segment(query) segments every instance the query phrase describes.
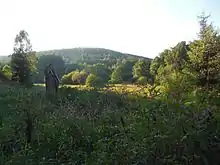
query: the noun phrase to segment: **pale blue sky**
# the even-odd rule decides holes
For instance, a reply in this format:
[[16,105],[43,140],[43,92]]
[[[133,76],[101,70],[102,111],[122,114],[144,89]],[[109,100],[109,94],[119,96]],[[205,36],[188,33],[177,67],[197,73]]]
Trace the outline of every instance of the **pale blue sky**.
[[220,25],[220,1],[216,0],[18,0],[0,0],[0,19],[1,23],[0,30],[0,55],[6,55],[12,53],[14,38],[20,29],[25,29],[29,34],[34,50],[42,50],[66,48],[81,47],[99,47],[111,49],[127,53],[131,53],[148,57],[154,57],[164,49],[174,45],[178,42],[184,40],[188,41],[196,37],[198,30],[197,15],[203,11],[213,14],[211,19],[217,27]]

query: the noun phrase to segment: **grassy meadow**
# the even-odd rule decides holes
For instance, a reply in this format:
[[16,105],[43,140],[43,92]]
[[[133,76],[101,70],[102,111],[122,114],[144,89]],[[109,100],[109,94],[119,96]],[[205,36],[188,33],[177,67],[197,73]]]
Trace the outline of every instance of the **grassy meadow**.
[[[143,97],[143,93],[139,94],[134,92],[138,87],[126,85],[116,85],[109,88],[98,89],[75,86],[64,86],[60,88],[58,97],[46,97],[43,85],[37,85],[31,89],[27,89],[20,87],[11,87],[1,85],[0,96],[0,164],[9,165],[79,165],[83,164],[94,165],[98,164],[109,165],[116,164],[121,165],[136,164],[140,165],[187,164],[199,165],[212,164],[218,164],[220,155],[219,146],[220,142],[219,135],[219,124],[218,99],[213,102],[211,106],[201,99],[198,94],[193,94],[187,98],[191,100],[179,103],[175,98],[171,99],[172,94],[161,95],[153,98]],[[211,109],[214,114],[211,119],[207,119],[208,115],[203,115],[206,109]],[[132,91],[131,95],[128,91]]]
[[[220,165],[220,55],[220,31],[209,20],[210,15],[202,13],[198,16],[199,30],[196,38],[190,41],[180,41],[171,47],[170,46],[160,52],[153,58],[143,57],[102,48],[79,48],[41,51],[37,52],[31,48],[42,49],[36,45],[32,46],[29,34],[24,30],[20,30],[14,39],[13,52],[8,56],[0,57],[0,165]],[[57,82],[61,84],[57,94],[46,93],[44,83],[57,89]],[[146,50],[153,46],[156,53],[160,48],[160,44],[148,42],[146,46]],[[4,35],[10,37],[2,42],[3,47],[8,48],[5,41],[9,41],[11,35]],[[44,34],[39,34],[40,39],[46,39]],[[164,43],[171,44],[165,39],[161,39]],[[147,53],[143,56],[155,56]],[[56,32],[56,37],[63,35]],[[152,44],[156,44],[155,48]]]

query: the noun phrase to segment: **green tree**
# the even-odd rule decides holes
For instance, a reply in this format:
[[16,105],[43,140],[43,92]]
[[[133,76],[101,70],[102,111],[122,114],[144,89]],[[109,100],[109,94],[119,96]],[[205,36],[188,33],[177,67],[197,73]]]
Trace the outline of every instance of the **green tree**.
[[70,64],[66,64],[65,67],[65,74],[69,73],[75,70],[83,70],[84,67],[80,64],[74,63],[68,63]]
[[86,85],[89,86],[96,87],[100,87],[104,86],[104,82],[103,82],[102,78],[98,77],[98,76],[93,74],[89,74],[89,75],[86,80]]
[[12,73],[12,80],[17,81],[21,84],[25,84],[27,85],[31,83],[32,83],[31,77],[32,75],[36,70],[36,65],[37,61],[36,57],[35,52],[32,51],[32,46],[27,32],[23,30],[21,30],[18,35],[16,35],[14,47],[14,52],[11,56],[11,61]]
[[150,76],[150,66],[151,62],[148,60],[138,60],[135,64],[133,68],[133,76],[135,77],[139,77],[143,76],[145,77]]
[[183,42],[179,42],[175,47],[171,48],[170,52],[167,55],[164,59],[166,64],[169,65],[171,65],[173,70],[178,71],[182,71],[185,67],[186,61],[187,63],[188,57],[187,52],[189,51],[189,47],[186,43],[185,41],[181,41]]
[[73,72],[72,77],[72,81],[74,85],[79,85],[80,84],[84,85],[88,76],[88,73],[83,70],[84,71],[80,71],[76,70],[78,71]]
[[70,73],[63,75],[63,77],[61,79],[61,83],[64,84],[69,85],[73,84],[72,78],[72,74],[73,74],[71,71]]
[[[151,64],[150,68],[150,72],[153,76],[156,83],[164,84],[164,83],[168,82],[168,79],[166,79],[175,73],[177,78],[179,77],[177,76],[183,75],[178,73],[179,72],[183,73],[183,71],[186,67],[186,65],[188,61],[188,57],[187,53],[189,50],[189,45],[184,41],[180,42],[177,45],[170,49],[165,49],[161,54],[160,52],[159,56],[154,59]],[[173,77],[172,80],[174,79]]]
[[122,75],[123,69],[124,68],[120,65],[116,67],[113,71],[111,75],[111,78],[109,82],[112,83],[122,83],[123,81]]
[[85,71],[89,73],[97,76],[101,78],[104,82],[108,82],[109,78],[110,80],[111,70],[106,65],[101,63],[97,63],[97,64],[90,65],[86,65],[85,67]]
[[83,71],[76,70],[74,71],[73,71],[69,73],[64,75],[61,80],[62,84],[67,84],[76,85],[83,84],[81,85],[85,84],[86,80],[88,76],[88,73],[87,72],[83,70]]
[[156,76],[158,74],[158,70],[161,65],[162,65],[163,61],[163,59],[159,57],[155,57],[152,62],[150,67],[150,71],[151,75]]
[[138,60],[135,64],[133,68],[133,77],[138,79],[138,78],[142,77],[146,77],[149,83],[153,82],[152,81],[152,76],[150,72],[150,69],[151,61],[147,60]]
[[166,66],[165,62],[165,58],[167,57],[170,52],[170,50],[169,49],[165,49],[164,51],[159,54],[159,56],[155,57],[152,61],[150,67],[150,72],[152,76],[153,76],[156,81],[157,79],[157,75],[161,73],[160,72],[161,68],[164,68]]
[[122,63],[122,80],[125,82],[131,82],[133,78],[133,76],[132,71],[134,66],[137,61],[138,60],[123,60]]
[[219,35],[215,29],[214,29],[213,25],[208,23],[208,20],[209,16],[207,16],[203,13],[198,17],[199,19],[200,31],[198,36],[198,40],[196,40],[190,44],[190,51],[188,52],[189,60],[189,66],[188,64],[189,73],[192,73],[199,85],[203,86],[210,87],[219,83],[220,63],[220,46]]
[[62,57],[57,55],[53,55],[53,54],[51,55],[43,55],[38,58],[37,69],[37,74],[35,76],[35,82],[39,83],[43,83],[44,81],[44,71],[45,67],[49,64],[52,64],[53,65],[58,77],[60,78],[64,75],[65,69],[65,63]]
[[111,75],[111,79],[110,82],[113,83],[114,83],[131,82],[133,79],[132,71],[133,67],[136,62],[136,60],[125,60],[125,59],[123,60],[116,65]]
[[147,77],[142,76],[137,79],[137,83],[143,85],[150,83],[149,82],[147,78]]
[[10,66],[6,64],[7,65],[4,65],[3,69],[2,67],[2,72],[10,81],[12,77],[12,70]]

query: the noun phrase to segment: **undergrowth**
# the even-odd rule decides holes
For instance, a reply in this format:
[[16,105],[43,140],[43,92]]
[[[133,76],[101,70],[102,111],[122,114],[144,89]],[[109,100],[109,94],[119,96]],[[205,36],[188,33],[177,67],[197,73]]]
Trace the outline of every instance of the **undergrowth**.
[[156,99],[147,99],[132,95],[117,94],[105,91],[99,92],[93,89],[87,90],[81,90],[65,87],[61,88],[58,96],[51,98],[46,97],[43,91],[37,89],[7,88],[3,87],[0,92],[0,164],[9,165],[58,165],[77,165],[86,164],[90,165],[109,164],[115,164],[161,165],[165,164],[176,165],[192,164],[193,165],[216,165],[220,163],[219,159],[220,155],[220,142],[219,133],[220,115],[218,102],[219,98],[210,104],[209,100],[214,100],[207,97],[207,94],[199,91],[195,94],[187,94],[181,101],[175,100],[171,93]]

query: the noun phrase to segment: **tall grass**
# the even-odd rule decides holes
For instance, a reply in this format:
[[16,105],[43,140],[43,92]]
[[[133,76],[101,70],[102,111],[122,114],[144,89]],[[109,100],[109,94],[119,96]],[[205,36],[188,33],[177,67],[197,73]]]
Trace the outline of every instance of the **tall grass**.
[[[163,99],[147,99],[136,95],[123,95],[123,92],[116,93],[108,91],[101,90],[101,92],[94,89],[80,90],[74,88],[62,87],[57,97],[50,98],[46,97],[42,87],[31,89],[8,88],[4,87],[0,91],[0,164],[11,165],[16,165],[75,164],[86,164],[90,165],[103,164],[137,164],[141,165],[184,164],[218,164],[220,155],[219,146],[220,142],[219,135],[219,114],[218,107],[198,100],[198,101],[191,104],[176,102],[168,96],[164,96]],[[212,118],[203,112],[207,112],[207,108],[213,112]],[[28,140],[29,133],[31,137],[30,143]]]

